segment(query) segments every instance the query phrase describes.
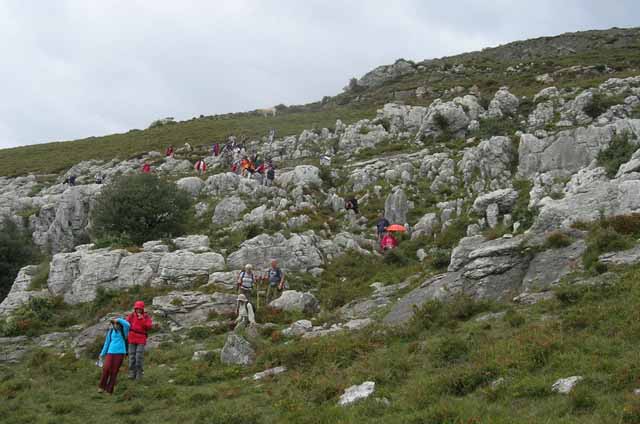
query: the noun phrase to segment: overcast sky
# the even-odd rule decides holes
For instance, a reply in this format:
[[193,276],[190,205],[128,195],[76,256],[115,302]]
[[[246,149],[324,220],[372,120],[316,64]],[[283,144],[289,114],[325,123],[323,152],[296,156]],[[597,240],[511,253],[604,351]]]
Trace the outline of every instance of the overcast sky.
[[615,1],[615,8],[607,2],[594,0],[477,1],[385,0],[379,1],[333,0],[210,0],[206,1],[122,0],[0,0],[0,148],[113,133],[147,127],[152,120],[170,115],[180,120],[196,116],[250,110],[280,104],[299,104],[318,100],[325,95],[336,95],[353,75],[358,77],[377,66],[390,63],[401,57],[418,60],[455,54],[522,39],[579,30],[635,26],[640,22],[640,1]]

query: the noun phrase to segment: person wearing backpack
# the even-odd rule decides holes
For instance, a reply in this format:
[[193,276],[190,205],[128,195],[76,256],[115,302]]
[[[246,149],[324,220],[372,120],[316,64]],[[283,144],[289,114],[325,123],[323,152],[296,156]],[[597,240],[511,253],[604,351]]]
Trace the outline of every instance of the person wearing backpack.
[[144,373],[143,367],[144,363],[144,353],[147,340],[148,332],[152,327],[153,323],[151,317],[144,311],[145,305],[143,301],[136,301],[134,304],[134,312],[128,315],[126,319],[130,326],[128,337],[129,349],[129,378],[140,380]]
[[109,328],[106,334],[104,345],[100,353],[100,361],[103,362],[102,373],[98,392],[112,394],[116,383],[118,373],[128,349],[127,341],[130,325],[125,319],[119,318],[111,319]]
[[275,178],[275,170],[273,166],[271,165],[270,164],[266,173],[265,186],[272,186],[273,182],[273,181]]
[[238,277],[237,284],[238,290],[240,294],[244,294],[246,298],[250,301],[253,288],[255,281],[255,277],[252,268],[252,264],[246,264],[244,271],[240,272]]
[[283,291],[285,288],[285,276],[282,270],[278,266],[277,260],[271,260],[271,266],[266,273],[266,277],[268,281],[267,291],[266,296],[266,302],[267,304],[271,301],[271,296],[277,296],[279,292]]
[[256,324],[255,313],[253,307],[244,294],[239,294],[237,300],[237,317],[235,321],[236,324],[233,332],[237,332],[247,326],[251,326]]

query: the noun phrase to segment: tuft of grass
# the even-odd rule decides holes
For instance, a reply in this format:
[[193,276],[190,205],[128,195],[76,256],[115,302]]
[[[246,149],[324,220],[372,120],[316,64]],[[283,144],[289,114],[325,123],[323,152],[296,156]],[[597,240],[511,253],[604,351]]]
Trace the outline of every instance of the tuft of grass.
[[629,161],[634,152],[636,151],[638,146],[631,143],[628,134],[615,136],[609,147],[598,153],[597,160],[598,165],[604,167],[609,178],[614,178],[621,165]]
[[572,240],[570,236],[565,233],[561,231],[553,231],[547,235],[544,246],[544,248],[549,249],[557,249],[567,247],[572,244]]

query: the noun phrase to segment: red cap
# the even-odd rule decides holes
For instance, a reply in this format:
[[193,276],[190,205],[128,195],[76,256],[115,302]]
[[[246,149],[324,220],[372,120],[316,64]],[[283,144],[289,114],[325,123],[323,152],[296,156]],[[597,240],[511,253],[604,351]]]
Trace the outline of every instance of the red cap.
[[134,309],[140,309],[144,310],[145,306],[144,302],[142,301],[136,301],[134,304]]

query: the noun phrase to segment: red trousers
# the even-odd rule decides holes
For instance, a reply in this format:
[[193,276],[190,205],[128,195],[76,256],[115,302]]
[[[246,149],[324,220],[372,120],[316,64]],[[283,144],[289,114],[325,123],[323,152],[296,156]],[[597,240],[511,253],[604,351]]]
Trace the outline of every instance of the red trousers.
[[125,354],[107,354],[105,360],[102,371],[102,375],[100,380],[99,387],[108,393],[113,393],[114,388],[116,383],[118,373],[124,358]]

